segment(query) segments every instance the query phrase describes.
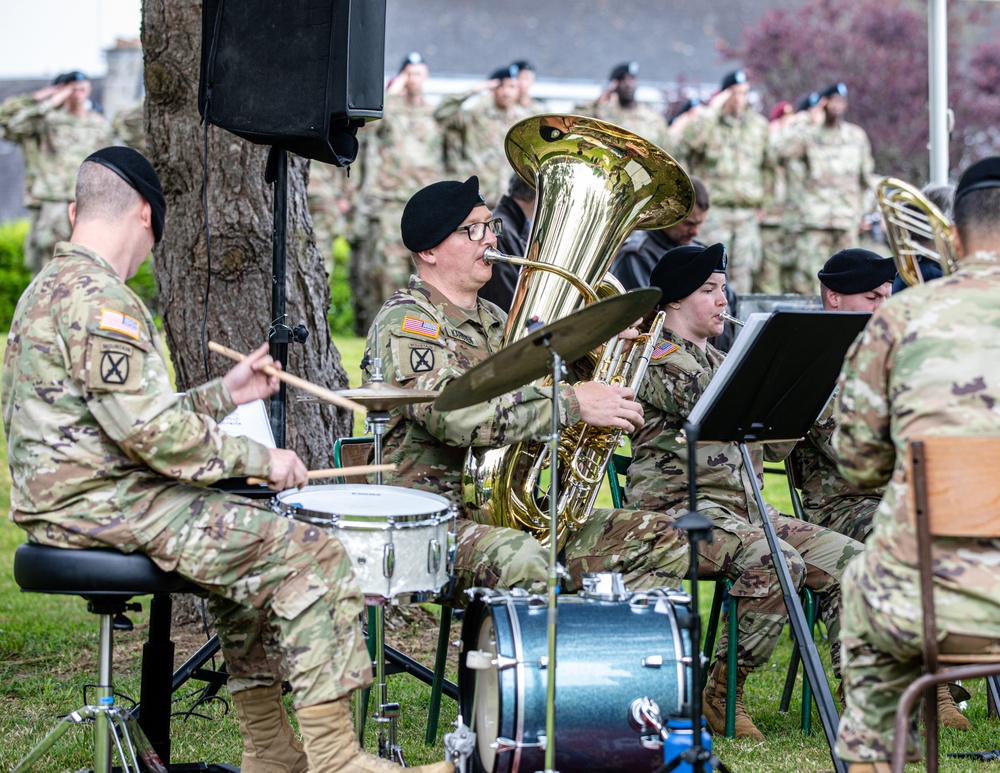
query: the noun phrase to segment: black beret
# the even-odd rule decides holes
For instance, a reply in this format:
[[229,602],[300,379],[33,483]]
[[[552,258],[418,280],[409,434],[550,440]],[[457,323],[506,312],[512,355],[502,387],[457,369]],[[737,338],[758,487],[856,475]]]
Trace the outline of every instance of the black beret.
[[70,71],[72,72],[63,73],[57,76],[53,81],[53,85],[62,85],[75,82],[88,80],[87,76],[82,71]]
[[868,292],[895,278],[896,268],[892,258],[884,258],[869,250],[854,248],[840,251],[829,258],[817,275],[825,287],[842,294],[854,294]]
[[401,234],[404,245],[412,252],[418,252],[434,248],[446,239],[456,229],[476,206],[485,206],[485,201],[480,193],[478,177],[474,175],[464,182],[452,181],[442,181],[425,187],[412,196],[405,206],[401,220]]
[[1000,155],[986,158],[975,163],[962,174],[955,192],[955,204],[964,195],[972,191],[990,188],[1000,187]]
[[674,248],[666,252],[659,260],[650,275],[649,285],[661,289],[660,305],[682,299],[693,293],[706,282],[712,273],[726,271],[727,257],[724,245],[717,243],[707,247],[688,245]]
[[820,98],[827,98],[837,95],[847,98],[848,94],[848,90],[846,86],[843,82],[838,82],[827,87],[821,91],[819,93]]
[[425,63],[422,56],[418,51],[413,51],[406,56],[400,65],[399,72],[402,72],[409,64],[418,64]]
[[613,68],[609,76],[609,80],[620,80],[626,75],[638,76],[639,72],[639,63],[636,61],[631,61],[629,62],[621,63]]
[[796,112],[800,112],[812,108],[819,102],[820,96],[818,92],[810,92],[799,99],[796,105]]
[[720,84],[720,91],[724,90],[738,84],[744,84],[747,80],[746,72],[742,69],[738,69],[725,75]]
[[693,97],[684,101],[677,110],[675,114],[668,120],[668,125],[671,125],[681,116],[692,109],[702,104],[701,100],[697,97]]
[[535,67],[531,62],[527,60],[519,60],[513,63],[518,69],[520,71],[530,71],[535,72]]
[[163,234],[166,208],[165,199],[157,173],[145,156],[131,148],[118,146],[102,148],[88,156],[84,161],[98,163],[113,171],[141,195],[150,205],[152,212],[152,227],[156,243],[160,242]]
[[515,80],[518,76],[519,68],[516,64],[512,64],[505,67],[501,67],[490,74],[488,80],[502,80],[510,78]]

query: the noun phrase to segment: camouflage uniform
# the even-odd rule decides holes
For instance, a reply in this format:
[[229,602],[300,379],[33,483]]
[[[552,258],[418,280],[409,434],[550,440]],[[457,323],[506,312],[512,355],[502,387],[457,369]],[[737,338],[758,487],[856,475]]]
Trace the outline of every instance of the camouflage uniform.
[[145,155],[146,151],[146,143],[144,111],[144,103],[140,102],[136,106],[118,112],[112,121],[112,128],[115,135],[121,142]]
[[[444,163],[449,177],[461,180],[473,175],[478,175],[482,192],[489,206],[493,206],[507,189],[512,169],[508,163],[505,151],[505,138],[510,127],[530,114],[523,106],[515,105],[505,112],[497,108],[491,95],[483,95],[479,89],[444,98],[434,112],[434,117],[440,124],[444,133]],[[478,94],[482,97],[470,106],[464,104]]]
[[113,144],[112,127],[103,116],[92,111],[79,118],[65,110],[51,107],[46,101],[38,102],[31,95],[11,97],[0,106],[0,124],[5,139],[21,145],[25,169],[25,206],[29,209],[30,227],[25,244],[25,267],[36,273],[52,255],[56,242],[69,238],[71,230],[67,207],[75,198],[75,181],[77,172],[84,159],[94,151]]
[[[801,490],[804,515],[809,522],[838,532],[861,542],[865,541],[871,529],[874,513],[882,498],[883,490],[865,491],[847,483],[837,470],[835,454],[832,447],[832,437],[836,427],[834,409],[836,396],[827,405],[804,439],[794,446],[788,461],[792,466],[794,478]],[[769,460],[774,460],[766,450],[765,455]]]
[[681,137],[679,159],[689,173],[705,181],[711,192],[712,204],[703,227],[701,239],[707,243],[722,242],[730,255],[729,276],[735,291],[740,294],[751,292],[761,268],[762,252],[759,218],[764,199],[764,173],[769,134],[767,119],[747,109],[741,118],[730,116],[713,106],[706,106],[685,128]]
[[[738,662],[741,667],[757,668],[769,660],[788,616],[763,530],[751,522],[753,494],[750,476],[756,474],[759,486],[763,484],[760,449],[752,450],[755,470],[746,470],[736,443],[698,445],[698,510],[714,521],[713,541],[701,548],[700,572],[704,578],[727,577],[734,582],[730,594],[739,600],[739,635]],[[688,511],[688,447],[677,439],[692,408],[721,364],[725,356],[709,344],[705,351],[668,330],[654,351],[645,381],[639,391],[647,422],[632,437],[633,462],[629,468],[626,489],[628,505],[656,510],[672,517]],[[841,575],[849,560],[863,551],[863,546],[847,537],[774,512],[771,517],[795,586],[805,585],[821,596],[823,618],[830,634],[832,661],[837,669]],[[715,654],[724,661],[728,638],[723,632]]]
[[813,291],[816,274],[829,256],[841,250],[857,246],[864,209],[864,196],[874,175],[874,162],[868,137],[859,126],[845,122],[834,128],[809,123],[798,125],[784,133],[777,151],[783,163],[798,162],[804,175],[801,196],[797,202],[803,232],[795,245],[795,272],[790,282],[793,292],[807,294]]
[[[447,412],[435,410],[432,403],[416,403],[393,409],[385,438],[385,460],[400,465],[386,483],[411,486],[462,501],[462,469],[468,447],[497,448],[547,432],[551,421],[551,394],[548,388],[526,386],[475,406]],[[463,309],[448,301],[437,289],[413,275],[407,288],[392,296],[379,313],[379,348],[386,382],[419,390],[440,389],[501,348],[506,315],[496,306],[480,299],[474,310]],[[623,573],[630,587],[648,587],[682,579],[688,567],[687,544],[682,532],[658,514],[620,510],[594,510],[584,527],[565,546],[565,564],[575,579],[583,572],[614,571]],[[457,585],[460,590],[473,585],[544,588],[548,553],[526,532],[476,523],[482,516],[472,507],[458,523]],[[580,421],[579,405],[571,388],[560,391],[560,424],[570,426]],[[366,355],[374,356],[374,328],[369,334]]]
[[[906,444],[912,438],[928,435],[1000,435],[996,406],[1000,391],[1000,252],[979,252],[962,259],[962,268],[952,276],[917,286],[889,299],[876,313],[847,356],[840,383],[839,426],[832,439],[842,474],[852,484],[863,488],[889,484],[876,514],[866,554],[852,563],[845,576],[843,646],[847,704],[840,726],[836,751],[841,758],[854,761],[887,760],[892,746],[895,709],[903,689],[919,676],[922,624],[915,534],[910,522],[906,467]],[[943,652],[949,651],[953,635],[1000,640],[1000,540],[939,539],[934,542],[934,587],[939,638]]]
[[768,156],[764,171],[764,192],[760,225],[762,259],[754,290],[766,294],[779,294],[783,292],[781,281],[781,269],[784,258],[784,249],[785,237],[784,225],[787,190],[785,168],[773,162],[773,141],[776,131],[769,126]]
[[370,663],[357,620],[364,603],[342,546],[314,527],[273,514],[264,505],[203,488],[223,477],[238,475],[268,476],[270,465],[268,450],[250,440],[226,436],[215,424],[236,407],[220,378],[177,397],[171,388],[160,339],[149,311],[101,257],[73,243],[58,243],[55,255],[21,297],[9,335],[0,390],[12,478],[11,519],[28,532],[30,541],[66,548],[106,547],[145,553],[164,570],[176,572],[209,591],[234,691],[276,683],[279,662],[286,668],[298,706],[331,701],[370,681]]
[[630,109],[622,108],[616,97],[601,105],[592,102],[579,108],[584,115],[590,115],[598,119],[626,129],[670,153],[670,144],[666,121],[660,112],[646,104],[637,102]]

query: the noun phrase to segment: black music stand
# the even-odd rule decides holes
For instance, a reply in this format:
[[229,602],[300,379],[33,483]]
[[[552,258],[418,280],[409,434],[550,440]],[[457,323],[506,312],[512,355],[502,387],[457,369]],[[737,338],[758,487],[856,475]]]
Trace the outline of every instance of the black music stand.
[[[770,315],[751,315],[728,357],[692,411],[686,429],[690,441],[738,443],[746,469],[753,469],[746,443],[802,438],[809,430],[832,393],[848,348],[864,327],[870,315],[866,313],[803,311],[777,311]],[[756,476],[750,475],[754,496],[782,590],[793,633],[799,645],[806,676],[811,684],[837,773],[845,773],[845,765],[833,752],[839,719],[827,679],[776,534],[767,512]]]

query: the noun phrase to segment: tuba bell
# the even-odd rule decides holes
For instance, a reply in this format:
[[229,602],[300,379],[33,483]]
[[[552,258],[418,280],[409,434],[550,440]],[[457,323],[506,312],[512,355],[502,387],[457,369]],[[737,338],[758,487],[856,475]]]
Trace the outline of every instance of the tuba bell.
[[886,176],[877,183],[875,191],[877,203],[886,227],[886,233],[899,274],[907,284],[912,286],[925,281],[919,265],[919,258],[928,258],[939,263],[945,275],[953,273],[958,266],[951,234],[951,220],[917,188],[904,181]]
[[[607,272],[618,250],[632,230],[667,228],[686,218],[694,204],[694,191],[688,175],[666,152],[629,131],[595,119],[566,115],[540,115],[521,121],[509,130],[504,149],[515,172],[536,190],[536,203],[525,257],[517,257],[489,251],[488,260],[510,262],[522,267],[504,334],[503,347],[529,334],[529,322],[553,323],[592,302],[622,292],[620,285]],[[550,468],[547,443],[527,441],[499,449],[469,449],[463,472],[463,490],[468,513],[474,521],[525,530],[546,545],[550,537],[547,476]],[[557,544],[561,547],[567,538],[584,525],[622,432],[580,424],[564,431],[558,456],[559,488]],[[586,363],[586,379],[638,388],[663,322],[660,314],[648,333],[628,346],[616,338],[605,345],[599,357]]]

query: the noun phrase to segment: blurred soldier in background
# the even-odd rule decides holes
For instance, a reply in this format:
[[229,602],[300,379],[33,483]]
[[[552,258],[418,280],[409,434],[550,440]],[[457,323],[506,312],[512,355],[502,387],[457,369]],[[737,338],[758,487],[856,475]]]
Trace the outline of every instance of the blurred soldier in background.
[[608,83],[595,102],[580,105],[577,109],[584,115],[590,115],[599,119],[627,129],[662,148],[666,146],[668,140],[665,120],[658,111],[636,100],[635,96],[638,85],[639,65],[635,60],[614,66],[610,74]]
[[121,111],[112,119],[112,128],[115,136],[124,144],[146,155],[146,143],[144,117],[144,101]]
[[94,151],[113,142],[112,128],[103,115],[94,110],[90,98],[92,86],[90,81],[82,72],[73,71],[57,76],[52,84],[31,94],[11,97],[0,106],[0,125],[5,139],[20,145],[25,165],[25,205],[29,211],[30,229],[26,239],[24,259],[26,268],[35,273],[51,258],[57,242],[69,240],[71,229],[67,206],[73,201],[76,173],[84,159]]
[[531,91],[536,79],[536,72],[533,64],[527,60],[519,60],[511,65],[519,69],[517,78],[519,90],[518,105],[524,110],[526,115],[533,115],[548,112],[546,104],[543,100],[532,97]]
[[764,172],[768,139],[768,125],[765,119],[748,108],[749,85],[745,71],[737,70],[723,77],[719,91],[682,132],[677,158],[690,174],[699,176],[712,187],[714,205],[704,225],[705,241],[725,243],[730,252],[729,272],[730,282],[736,293],[750,293],[754,288],[754,280],[760,269],[762,253],[759,223],[764,192]]
[[[530,234],[536,198],[535,191],[515,172],[511,174],[507,194],[501,197],[492,215],[503,220],[503,229],[497,237],[497,249],[504,254],[522,257],[527,254],[527,245]],[[521,268],[508,263],[498,262],[493,264],[492,276],[478,292],[478,297],[492,302],[509,313]]]
[[784,244],[784,234],[783,225],[787,191],[784,168],[774,162],[773,151],[775,139],[794,116],[795,110],[791,103],[782,101],[778,103],[771,111],[768,124],[769,135],[768,150],[769,156],[764,171],[764,196],[760,226],[762,251],[762,261],[755,288],[757,292],[769,294],[778,294],[782,292],[781,279],[781,267],[783,262]]

